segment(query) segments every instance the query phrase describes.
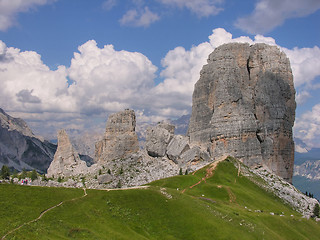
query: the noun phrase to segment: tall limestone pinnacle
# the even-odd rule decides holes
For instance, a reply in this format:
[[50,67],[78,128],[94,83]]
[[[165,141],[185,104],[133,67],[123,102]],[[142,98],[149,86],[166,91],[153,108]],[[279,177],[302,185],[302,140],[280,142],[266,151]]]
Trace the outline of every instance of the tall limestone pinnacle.
[[107,121],[105,134],[103,139],[96,143],[95,150],[95,162],[105,163],[104,162],[116,159],[128,157],[129,155],[138,151],[139,149],[139,145],[138,138],[135,131],[136,121],[135,114],[133,110],[126,109],[126,110],[121,112],[115,113],[110,115]]
[[198,144],[208,148],[212,157],[217,159],[230,155],[239,159],[249,166],[265,165],[272,171],[289,182],[292,181],[294,158],[294,144],[292,134],[292,128],[294,123],[296,106],[292,72],[289,61],[285,54],[276,47],[263,44],[250,45],[246,43],[229,43],[216,48],[209,56],[208,62],[201,71],[199,80],[195,85],[191,118],[188,131],[191,143]]

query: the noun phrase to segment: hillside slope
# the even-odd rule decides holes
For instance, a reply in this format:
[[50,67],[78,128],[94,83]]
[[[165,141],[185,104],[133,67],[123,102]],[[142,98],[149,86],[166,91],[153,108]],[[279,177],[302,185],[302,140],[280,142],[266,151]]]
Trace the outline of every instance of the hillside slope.
[[[273,194],[262,189],[236,168],[234,160],[230,159],[221,162],[215,166],[208,166],[192,174],[164,179],[151,183],[148,188],[140,189],[105,191],[107,190],[87,190],[88,195],[80,199],[71,202],[67,202],[45,214],[39,221],[28,225],[9,235],[5,239],[273,239],[318,239],[320,232],[320,223],[302,218],[300,214]],[[1,208],[0,217],[0,236],[4,235],[9,229],[9,221],[12,229],[19,224],[15,214],[9,215],[19,204],[24,199],[23,195],[14,194],[24,188],[27,191],[33,191],[33,198],[39,201],[56,189],[4,185],[0,185],[0,204],[6,203],[5,208]],[[35,201],[29,201],[27,207],[29,212],[25,212],[24,221],[31,220],[43,211],[61,200],[61,193],[56,201],[55,195],[51,194],[51,201],[45,206],[43,205],[39,208]],[[81,195],[82,189],[60,189],[65,194],[69,192],[75,196]],[[254,182],[264,181],[256,176]],[[10,190],[11,194],[1,194]],[[65,199],[71,199],[69,195],[65,195]]]
[[7,114],[0,108],[0,166],[5,165],[20,171],[24,168],[29,170],[33,169],[37,169],[38,171],[45,172],[49,166],[53,158],[57,146],[34,135],[31,130],[27,125],[25,121],[21,119],[12,117]]

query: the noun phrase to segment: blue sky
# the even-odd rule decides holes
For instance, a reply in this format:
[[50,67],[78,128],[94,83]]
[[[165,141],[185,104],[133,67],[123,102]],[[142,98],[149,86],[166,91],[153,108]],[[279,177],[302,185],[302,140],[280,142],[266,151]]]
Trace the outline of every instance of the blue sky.
[[310,147],[320,147],[320,29],[320,2],[316,0],[247,0],[241,1],[229,0],[26,0],[0,0],[0,80],[3,87],[0,91],[0,106],[11,115],[24,118],[36,133],[52,138],[58,128],[74,129],[79,132],[103,129],[109,113],[131,107],[136,111],[138,122],[142,123],[177,117],[190,112],[193,86],[199,77],[199,72],[208,55],[216,47],[229,41],[253,42],[264,42],[279,46],[288,56],[291,62],[296,86],[298,103],[295,129],[295,136],[301,139]]

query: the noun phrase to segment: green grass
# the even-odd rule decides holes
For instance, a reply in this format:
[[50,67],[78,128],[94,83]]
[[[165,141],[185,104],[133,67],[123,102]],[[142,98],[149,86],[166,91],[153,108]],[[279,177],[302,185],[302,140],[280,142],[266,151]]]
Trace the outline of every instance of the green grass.
[[[112,191],[87,190],[88,196],[74,201],[67,202],[44,215],[41,220],[23,227],[6,238],[9,239],[273,239],[319,239],[320,233],[320,225],[312,220],[302,219],[300,215],[276,197],[260,188],[243,176],[238,176],[232,160],[220,162],[212,177],[190,189],[190,187],[201,180],[206,175],[206,168],[199,171],[194,175],[178,176],[153,182],[148,189],[140,189]],[[0,185],[1,212],[0,219],[0,234],[4,233],[25,221],[39,216],[40,212],[49,207],[58,203],[63,199],[69,199],[81,196],[84,192],[80,189],[44,188],[28,187],[8,185]],[[21,205],[19,203],[28,197],[30,201]],[[269,212],[273,212],[277,215],[272,216]],[[282,212],[286,216],[279,216]]]

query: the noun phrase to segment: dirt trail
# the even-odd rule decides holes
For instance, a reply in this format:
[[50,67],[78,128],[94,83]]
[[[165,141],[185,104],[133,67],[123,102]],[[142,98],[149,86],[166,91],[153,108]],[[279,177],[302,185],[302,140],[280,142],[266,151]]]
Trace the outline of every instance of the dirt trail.
[[[214,171],[220,162],[224,161],[226,159],[220,159],[222,160],[218,160],[212,163],[208,169],[206,170],[206,174],[204,178],[203,178],[198,182],[195,184],[191,186],[188,187],[191,189],[196,186],[200,184],[200,183],[204,181],[205,183],[207,179],[213,176]],[[182,191],[183,194],[185,192],[187,188],[183,190]],[[193,175],[199,170],[195,171],[192,175]]]
[[236,200],[236,196],[231,190],[229,187],[226,187],[229,197],[229,202],[232,203],[237,203]]
[[40,214],[39,217],[28,222],[26,222],[14,229],[6,233],[1,239],[2,240],[4,240],[7,236],[23,227],[24,226],[28,225],[35,222],[39,220],[43,217],[43,215],[55,208],[60,206],[64,203],[71,201],[74,201],[83,198],[87,196],[87,193],[85,188],[83,188],[84,194],[83,196],[71,199],[72,200],[67,200],[63,201],[58,204],[47,209]]
[[146,189],[150,187],[151,186],[146,185],[148,186],[138,186],[132,187],[122,188],[108,189],[96,189],[96,190],[111,191],[125,190],[136,189]]

